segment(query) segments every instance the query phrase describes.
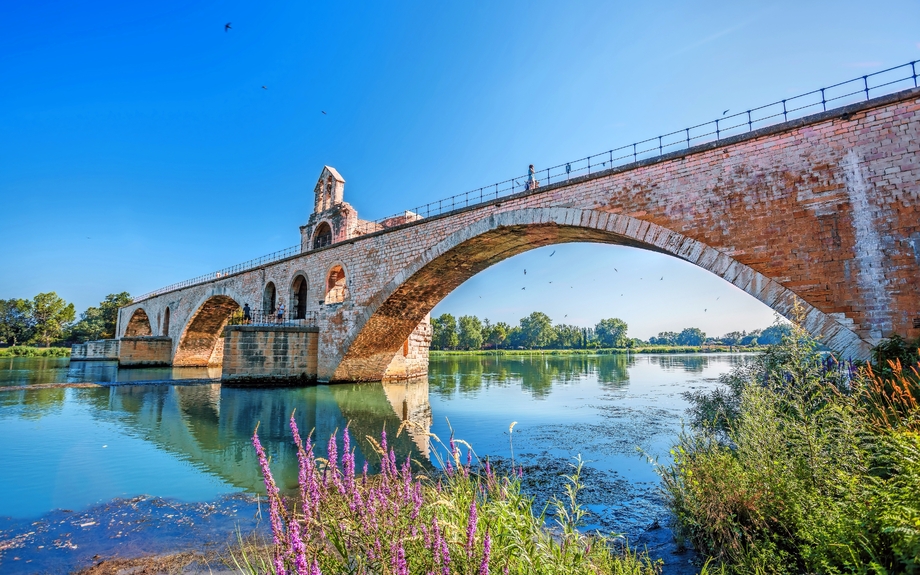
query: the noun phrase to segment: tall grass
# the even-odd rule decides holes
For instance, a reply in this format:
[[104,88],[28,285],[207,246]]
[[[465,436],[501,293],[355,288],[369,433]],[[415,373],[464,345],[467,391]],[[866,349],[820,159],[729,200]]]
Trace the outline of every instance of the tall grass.
[[884,377],[869,368],[859,369],[818,352],[816,342],[797,325],[784,341],[761,358],[724,379],[724,386],[714,392],[691,395],[693,428],[682,435],[673,451],[673,464],[659,468],[679,535],[730,573],[920,573],[920,418],[917,368],[905,369],[893,361]]
[[411,460],[398,461],[384,431],[379,439],[365,438],[381,457],[381,473],[369,476],[367,468],[356,470],[352,439],[347,428],[343,432],[344,452],[338,453],[335,433],[328,441],[328,459],[314,456],[312,436],[302,440],[292,414],[290,425],[299,460],[299,492],[291,500],[284,500],[275,483],[256,430],[253,439],[267,490],[273,541],[262,549],[242,542],[233,553],[233,564],[243,573],[306,574],[471,574],[508,573],[583,574],[594,573],[647,575],[660,572],[660,564],[601,535],[578,531],[586,510],[577,502],[581,483],[581,462],[574,464],[564,496],[551,504],[555,509],[555,527],[547,527],[545,512],[536,515],[532,510],[533,500],[521,492],[520,469],[508,476],[498,475],[488,461],[480,462],[467,443],[451,439],[447,447],[431,434],[434,454],[444,472],[425,476]]

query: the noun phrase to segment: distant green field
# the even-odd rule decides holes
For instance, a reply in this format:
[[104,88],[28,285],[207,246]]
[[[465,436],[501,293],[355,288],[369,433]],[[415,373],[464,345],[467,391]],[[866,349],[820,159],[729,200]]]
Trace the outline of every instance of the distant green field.
[[58,347],[39,348],[30,346],[11,346],[13,347],[0,348],[0,357],[69,357],[71,352],[70,348]]

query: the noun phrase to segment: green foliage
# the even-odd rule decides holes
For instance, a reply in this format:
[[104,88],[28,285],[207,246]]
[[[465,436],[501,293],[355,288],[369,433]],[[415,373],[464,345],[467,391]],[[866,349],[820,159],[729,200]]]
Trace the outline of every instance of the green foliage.
[[611,318],[607,319],[602,319],[595,327],[596,338],[602,347],[624,347],[627,341],[627,332],[628,326],[623,320],[616,318]]
[[533,312],[528,316],[520,320],[521,341],[520,346],[531,348],[542,348],[549,347],[555,337],[555,331],[550,318],[545,314],[541,312]]
[[459,340],[457,330],[457,324],[455,318],[450,314],[446,313],[432,320],[432,346],[436,349],[454,349],[459,345]]
[[0,340],[6,341],[11,346],[24,343],[31,339],[34,331],[34,326],[32,318],[32,301],[14,298],[7,300],[0,300]]
[[502,347],[512,328],[507,323],[499,322],[484,329],[483,339],[485,344],[495,349]]
[[53,341],[60,338],[68,324],[75,319],[75,310],[72,303],[68,303],[57,295],[55,291],[37,294],[33,300],[31,314],[34,327],[33,340],[42,343],[46,348]]
[[70,348],[57,347],[39,348],[28,346],[13,346],[6,348],[0,348],[0,357],[69,357],[71,351]]
[[551,345],[556,349],[575,349],[584,347],[586,343],[585,330],[579,326],[564,324],[559,324],[554,327],[555,338]]
[[791,326],[780,342],[756,361],[723,379],[724,386],[712,393],[690,395],[693,431],[683,434],[673,451],[673,464],[660,469],[679,535],[719,563],[725,573],[920,573],[920,429],[919,390],[902,372],[897,381],[885,381],[870,371],[860,372],[819,352],[817,343],[798,326]]
[[702,345],[706,340],[706,334],[698,328],[685,328],[676,336],[676,344],[679,345],[695,346]]
[[459,321],[458,348],[462,349],[469,350],[481,349],[483,339],[482,335],[483,327],[482,322],[475,316],[460,316]]

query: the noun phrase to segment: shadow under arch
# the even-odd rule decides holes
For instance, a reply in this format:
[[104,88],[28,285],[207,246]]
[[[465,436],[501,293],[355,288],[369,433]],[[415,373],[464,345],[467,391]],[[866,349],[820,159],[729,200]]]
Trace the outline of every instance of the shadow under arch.
[[233,296],[222,294],[212,294],[204,299],[198,306],[181,335],[175,351],[173,366],[184,366],[205,367],[211,365],[220,365],[222,358],[223,348],[218,349],[222,331],[231,315],[242,307]]
[[145,310],[139,307],[134,312],[131,317],[125,330],[124,337],[137,337],[150,336],[153,334],[151,324],[148,316]]
[[829,347],[853,358],[867,358],[871,345],[838,319],[821,311],[778,282],[710,246],[654,223],[623,215],[603,211],[568,208],[529,208],[490,215],[461,229],[425,251],[401,271],[370,301],[357,321],[351,336],[339,349],[345,350],[332,375],[330,381],[381,380],[387,366],[411,332],[442,299],[468,279],[498,262],[536,248],[559,243],[590,242],[634,247],[677,257],[705,269],[743,290],[783,316],[791,320],[797,307],[805,329]]

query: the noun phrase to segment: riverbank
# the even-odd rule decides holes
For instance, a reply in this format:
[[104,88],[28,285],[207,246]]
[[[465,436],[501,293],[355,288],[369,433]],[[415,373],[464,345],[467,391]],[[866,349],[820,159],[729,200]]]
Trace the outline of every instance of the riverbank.
[[642,354],[699,354],[722,353],[761,353],[768,348],[764,346],[751,346],[747,347],[733,346],[658,346],[651,345],[633,348],[568,349],[544,349],[522,350],[513,349],[471,350],[432,350],[428,353],[432,356],[516,356],[549,355],[557,356],[574,355],[597,355]]
[[70,348],[56,347],[41,348],[32,346],[12,346],[10,347],[0,348],[0,357],[69,357],[71,352]]

